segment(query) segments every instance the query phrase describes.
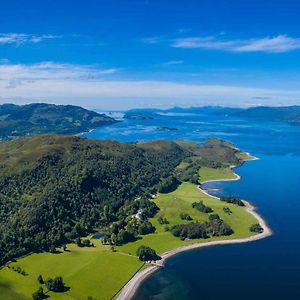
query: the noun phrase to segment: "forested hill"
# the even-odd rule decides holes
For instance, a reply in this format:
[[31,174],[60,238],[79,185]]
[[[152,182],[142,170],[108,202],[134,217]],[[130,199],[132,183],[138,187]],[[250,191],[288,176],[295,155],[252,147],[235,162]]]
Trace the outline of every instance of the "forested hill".
[[[142,208],[146,218],[155,214],[156,208],[153,202],[149,201],[150,195],[158,190],[163,191],[171,188],[181,180],[189,180],[194,176],[193,172],[198,172],[199,164],[220,164],[224,163],[237,164],[241,162],[237,155],[238,151],[229,144],[216,140],[210,140],[203,146],[181,141],[157,141],[142,143],[122,143],[114,141],[102,141],[82,138],[74,136],[46,135],[38,135],[0,143],[0,265],[11,259],[32,251],[53,251],[55,247],[91,232],[95,229],[106,228],[111,224],[117,222],[119,230],[125,224],[127,218]],[[187,168],[187,173],[176,174],[175,169],[183,160],[190,161],[191,168]]]
[[103,114],[96,113],[77,106],[67,105],[59,105],[40,103],[36,103],[20,106],[12,104],[6,104],[0,105],[0,140],[11,139],[17,137],[35,134],[55,133],[58,134],[75,134],[104,125],[115,123],[115,120]]

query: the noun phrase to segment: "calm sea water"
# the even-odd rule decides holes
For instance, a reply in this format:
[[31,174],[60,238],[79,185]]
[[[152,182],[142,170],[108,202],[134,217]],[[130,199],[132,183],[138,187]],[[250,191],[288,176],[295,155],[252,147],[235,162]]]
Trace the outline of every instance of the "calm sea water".
[[[99,139],[114,139],[122,141],[134,141],[158,139],[174,139],[179,138],[201,142],[208,137],[218,137],[232,142],[242,149],[258,156],[260,160],[248,162],[235,170],[242,176],[242,180],[234,182],[210,183],[209,187],[217,187],[221,189],[218,195],[236,195],[248,200],[257,206],[259,212],[267,220],[274,232],[272,237],[259,241],[245,244],[235,245],[219,246],[185,252],[169,259],[165,267],[152,275],[143,283],[136,296],[136,300],[147,299],[201,299],[205,300],[226,299],[234,300],[247,299],[300,299],[300,198],[299,194],[300,180],[300,126],[292,126],[287,124],[266,122],[258,122],[240,119],[233,119],[202,114],[196,115],[187,113],[162,115],[152,120],[139,121],[127,120],[109,127],[102,127],[84,136]],[[159,129],[164,126],[177,127],[177,131],[163,131]]]

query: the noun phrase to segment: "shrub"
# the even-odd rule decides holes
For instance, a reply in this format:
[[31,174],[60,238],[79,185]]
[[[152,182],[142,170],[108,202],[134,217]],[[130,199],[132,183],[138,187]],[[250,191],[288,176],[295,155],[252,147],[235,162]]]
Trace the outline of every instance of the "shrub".
[[185,213],[180,213],[180,218],[183,220],[192,220],[192,218],[189,214]]
[[262,233],[264,230],[261,226],[261,225],[257,223],[258,224],[255,224],[251,225],[250,230],[252,232],[258,233]]

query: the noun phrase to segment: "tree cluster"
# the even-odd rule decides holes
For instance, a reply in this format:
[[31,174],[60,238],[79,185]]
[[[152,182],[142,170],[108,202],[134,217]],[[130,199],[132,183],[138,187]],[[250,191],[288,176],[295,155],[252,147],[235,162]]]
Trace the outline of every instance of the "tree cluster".
[[180,183],[180,181],[174,176],[172,175],[168,177],[161,180],[161,181],[158,185],[158,191],[161,193],[168,193],[173,191],[176,190],[176,189]]
[[164,224],[169,224],[169,221],[164,217],[159,216],[157,220],[158,220],[159,224],[163,225]]
[[47,298],[46,293],[45,295],[44,291],[42,287],[38,287],[40,288],[35,292],[32,295],[33,300],[42,300]]
[[219,199],[222,201],[227,202],[225,203],[230,203],[235,204],[239,206],[245,206],[244,202],[240,199],[242,198],[231,196],[223,196]]
[[191,221],[192,219],[192,218],[189,214],[182,212],[181,211],[180,215],[179,215],[182,220],[184,220]]
[[212,208],[205,205],[204,204],[202,200],[198,202],[193,202],[192,205],[192,207],[196,209],[201,212],[205,213],[209,213],[213,212],[213,209]]
[[113,245],[120,245],[125,244],[129,242],[135,241],[139,235],[144,235],[149,234],[155,232],[155,227],[147,220],[142,220],[138,218],[134,217],[127,217],[126,219],[113,223],[111,227],[105,231],[106,233],[103,239],[103,243]]
[[264,230],[261,225],[257,223],[258,224],[255,224],[251,225],[250,230],[252,232],[258,233],[262,233]]
[[169,230],[173,235],[182,239],[203,239],[208,238],[212,236],[227,236],[233,234],[232,228],[223,220],[216,214],[212,214],[209,218],[209,222],[194,222],[186,224],[180,224],[172,226]]
[[231,209],[228,207],[223,207],[223,211],[229,215],[233,214],[232,213]]
[[54,279],[50,278],[46,279],[44,283],[48,291],[57,292],[65,292],[67,289],[64,282],[62,277],[55,277]]

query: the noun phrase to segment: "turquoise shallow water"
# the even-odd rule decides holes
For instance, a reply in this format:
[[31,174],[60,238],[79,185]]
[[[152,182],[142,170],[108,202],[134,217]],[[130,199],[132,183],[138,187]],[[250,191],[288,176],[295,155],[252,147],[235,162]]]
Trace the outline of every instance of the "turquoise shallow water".
[[[300,126],[293,126],[281,123],[259,122],[201,114],[201,115],[188,114],[180,115],[173,114],[144,121],[125,121],[109,127],[100,128],[84,136],[102,139],[115,139],[123,141],[182,138],[201,142],[206,138],[212,136],[223,138],[234,143],[239,147],[259,157],[260,160],[248,162],[235,170],[242,176],[242,180],[234,182],[210,183],[209,187],[217,187],[221,189],[217,194],[228,195],[236,195],[248,200],[258,207],[258,211],[267,220],[274,232],[272,237],[259,241],[245,244],[220,246],[186,252],[171,258],[163,269],[155,273],[144,282],[136,295],[136,299],[201,299],[205,300],[226,299],[300,299],[300,198],[299,194],[300,178]],[[176,127],[178,131],[162,131],[157,129],[163,126]]]

